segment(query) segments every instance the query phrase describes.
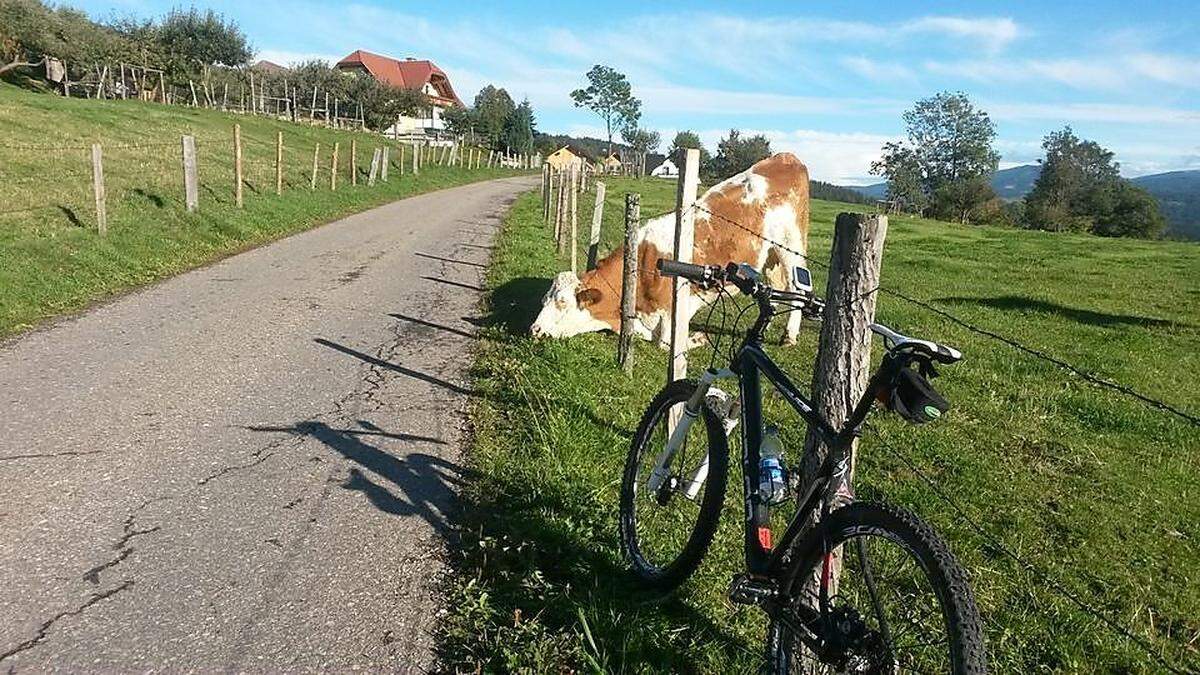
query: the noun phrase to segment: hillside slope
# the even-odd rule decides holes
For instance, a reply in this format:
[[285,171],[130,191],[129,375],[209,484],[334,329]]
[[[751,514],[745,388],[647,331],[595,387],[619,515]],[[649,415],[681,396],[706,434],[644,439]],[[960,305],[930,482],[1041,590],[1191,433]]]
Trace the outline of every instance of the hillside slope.
[[1168,234],[1176,235],[1187,239],[1200,240],[1200,170],[1170,172],[1135,178],[1132,182],[1148,191],[1157,198],[1163,213],[1169,223]]
[[[1145,189],[1156,198],[1162,211],[1168,222],[1167,236],[1200,241],[1200,170],[1186,170],[1136,177],[1129,181]],[[1023,198],[1032,188],[1041,170],[1040,164],[1015,166],[994,173],[991,183],[996,193],[1001,199],[1014,200]],[[854,186],[850,188],[872,199],[882,199],[886,197],[888,183],[882,182],[864,186]]]
[[[932,337],[963,349],[965,358],[934,381],[953,406],[943,420],[917,428],[881,413],[861,442],[856,479],[860,497],[901,503],[934,524],[969,571],[983,615],[993,672],[1158,672],[1155,652],[1184,672],[1200,668],[1195,639],[1200,627],[1200,501],[1195,498],[1200,428],[1080,377],[884,292],[879,297],[879,319],[907,333]],[[696,577],[667,599],[651,603],[628,582],[617,538],[617,499],[629,438],[646,404],[663,384],[665,355],[650,344],[638,342],[633,377],[624,375],[614,363],[615,339],[597,333],[564,340],[531,340],[527,329],[554,274],[568,268],[547,234],[535,195],[517,201],[496,247],[488,282],[491,298],[476,369],[475,432],[457,596],[443,635],[445,656],[461,671],[757,672],[764,626],[759,613],[731,606],[725,595],[742,553],[739,474],[731,475],[718,538]],[[966,226],[894,216],[888,230],[881,283],[951,314],[1197,414],[1200,408],[1194,373],[1200,370],[1200,260],[1194,244],[1127,240]],[[620,242],[623,192],[641,192],[643,213],[670,209],[675,189],[669,182],[609,180],[602,236],[605,251]],[[807,321],[796,347],[767,346],[795,381],[805,386],[811,378],[819,325]],[[834,215],[864,207],[814,200],[809,253],[817,262],[828,259]],[[780,424],[787,463],[796,461],[806,432],[781,397],[767,395],[765,422]],[[1150,654],[1062,596],[1065,590],[1153,647]],[[693,321],[729,345],[733,313]],[[693,376],[709,363],[710,350],[701,348],[689,355]],[[591,199],[582,199],[581,221],[587,222]],[[818,289],[824,289],[823,271],[814,266]],[[1015,563],[999,546],[1029,563]]]
[[[77,309],[95,300],[203,263],[222,255],[319,224],[368,207],[413,194],[511,172],[443,168],[427,163],[419,177],[400,173],[398,146],[392,146],[389,182],[366,187],[371,152],[388,141],[371,134],[333,130],[265,118],[138,102],[67,99],[0,84],[0,337],[25,329],[43,318]],[[198,213],[184,210],[180,137],[185,133],[196,137],[200,194]],[[92,182],[91,143],[102,143],[108,219],[108,236],[98,236]],[[234,207],[233,124],[242,126],[245,209]],[[276,132],[283,132],[283,194],[275,196]],[[339,143],[337,192],[330,191],[332,147]],[[357,144],[358,186],[350,185],[351,144]],[[316,189],[311,189],[314,152],[319,144]]]

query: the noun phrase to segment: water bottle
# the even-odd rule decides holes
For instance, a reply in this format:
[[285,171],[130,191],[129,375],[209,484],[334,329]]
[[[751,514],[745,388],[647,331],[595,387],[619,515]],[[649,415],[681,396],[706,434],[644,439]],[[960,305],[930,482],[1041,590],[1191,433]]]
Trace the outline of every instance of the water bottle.
[[779,437],[778,428],[773,425],[768,425],[765,429],[760,447],[759,480],[759,495],[768,503],[774,504],[781,502],[787,498],[787,484],[783,462],[783,446]]

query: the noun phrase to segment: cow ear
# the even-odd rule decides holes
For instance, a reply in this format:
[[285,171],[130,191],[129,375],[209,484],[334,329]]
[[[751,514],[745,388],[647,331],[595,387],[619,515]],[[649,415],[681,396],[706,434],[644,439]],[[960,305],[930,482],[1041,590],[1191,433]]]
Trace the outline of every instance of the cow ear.
[[596,303],[600,300],[601,296],[600,290],[595,288],[583,288],[576,293],[576,299],[579,307],[583,308]]

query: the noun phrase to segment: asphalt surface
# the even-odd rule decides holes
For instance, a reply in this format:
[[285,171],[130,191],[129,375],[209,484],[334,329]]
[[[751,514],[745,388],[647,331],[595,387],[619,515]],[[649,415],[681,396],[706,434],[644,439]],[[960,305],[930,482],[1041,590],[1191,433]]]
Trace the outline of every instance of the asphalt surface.
[[430,632],[440,609],[437,593],[460,474],[463,410],[470,393],[464,383],[477,322],[481,279],[499,221],[517,194],[536,185],[535,179],[513,178],[455,188],[390,204],[184,274],[0,346],[0,596],[0,671],[333,670],[363,669],[420,672],[432,665]]

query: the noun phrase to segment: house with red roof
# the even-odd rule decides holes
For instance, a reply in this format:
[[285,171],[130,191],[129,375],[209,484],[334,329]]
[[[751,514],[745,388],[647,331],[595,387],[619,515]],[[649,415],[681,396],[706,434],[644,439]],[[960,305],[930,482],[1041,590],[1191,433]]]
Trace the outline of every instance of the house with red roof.
[[400,117],[394,126],[384,132],[389,135],[411,136],[415,135],[440,136],[445,130],[443,114],[447,108],[464,106],[454,90],[446,73],[431,61],[410,58],[398,59],[361,50],[357,50],[335,64],[337,69],[348,74],[372,77],[381,83],[395,87],[422,91],[432,103],[430,110],[418,117]]

